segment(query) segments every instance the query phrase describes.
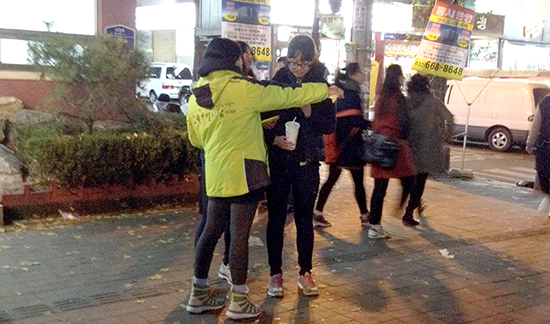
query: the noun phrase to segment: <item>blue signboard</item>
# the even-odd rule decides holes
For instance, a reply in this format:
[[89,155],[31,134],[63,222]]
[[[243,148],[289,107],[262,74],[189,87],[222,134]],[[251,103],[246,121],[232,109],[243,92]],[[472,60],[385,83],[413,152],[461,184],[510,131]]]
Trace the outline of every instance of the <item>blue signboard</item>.
[[135,49],[135,30],[132,29],[122,25],[116,25],[118,26],[113,26],[105,28],[105,32],[108,34],[115,36],[113,37],[124,39],[127,43],[130,48]]

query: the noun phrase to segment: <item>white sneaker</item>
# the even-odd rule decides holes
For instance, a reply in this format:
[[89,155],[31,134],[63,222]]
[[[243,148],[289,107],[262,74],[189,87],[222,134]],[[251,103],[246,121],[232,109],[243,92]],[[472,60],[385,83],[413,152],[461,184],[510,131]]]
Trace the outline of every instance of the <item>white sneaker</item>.
[[228,265],[226,265],[222,263],[219,269],[218,276],[220,278],[225,280],[229,283],[231,284],[231,275],[229,263]]
[[368,237],[371,239],[385,239],[390,238],[390,235],[383,229],[381,225],[377,224],[379,225],[370,225],[368,232]]
[[545,195],[538,208],[538,211],[546,214],[547,213],[550,211],[550,197],[549,195]]

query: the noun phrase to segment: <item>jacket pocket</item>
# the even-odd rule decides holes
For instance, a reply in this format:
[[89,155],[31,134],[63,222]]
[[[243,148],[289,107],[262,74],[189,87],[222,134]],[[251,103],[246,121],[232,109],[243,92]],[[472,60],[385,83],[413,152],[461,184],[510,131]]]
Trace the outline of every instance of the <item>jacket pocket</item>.
[[267,171],[267,165],[262,161],[249,159],[245,159],[245,169],[247,185],[249,191],[251,191],[266,187],[271,183]]

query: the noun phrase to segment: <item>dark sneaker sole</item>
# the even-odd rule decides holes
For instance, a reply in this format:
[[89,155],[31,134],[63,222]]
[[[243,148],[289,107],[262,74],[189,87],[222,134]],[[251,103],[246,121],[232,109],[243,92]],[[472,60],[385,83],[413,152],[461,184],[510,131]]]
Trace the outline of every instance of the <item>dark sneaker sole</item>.
[[333,224],[327,223],[323,223],[315,221],[313,221],[313,226],[316,227],[331,227],[332,225]]

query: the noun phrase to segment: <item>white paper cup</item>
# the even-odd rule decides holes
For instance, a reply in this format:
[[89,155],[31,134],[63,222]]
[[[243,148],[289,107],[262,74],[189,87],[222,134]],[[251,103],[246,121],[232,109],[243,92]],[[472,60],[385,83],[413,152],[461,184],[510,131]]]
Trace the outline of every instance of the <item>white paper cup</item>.
[[292,150],[296,149],[296,145],[298,137],[300,125],[298,122],[293,121],[289,121],[285,123],[285,127],[286,133],[285,131],[286,140],[291,143],[293,144],[293,146]]

